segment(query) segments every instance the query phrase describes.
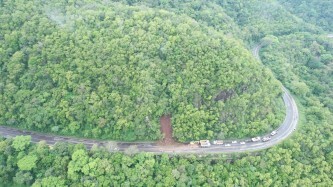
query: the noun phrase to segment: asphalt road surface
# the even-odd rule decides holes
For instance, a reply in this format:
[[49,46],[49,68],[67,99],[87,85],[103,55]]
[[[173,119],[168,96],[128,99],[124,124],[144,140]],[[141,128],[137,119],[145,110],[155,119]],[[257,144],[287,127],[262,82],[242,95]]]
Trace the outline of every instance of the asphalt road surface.
[[[61,136],[49,135],[29,131],[25,131],[13,128],[2,126],[0,126],[0,135],[4,137],[9,138],[21,135],[31,135],[33,144],[42,141],[44,141],[51,146],[58,142],[66,142],[74,144],[83,143],[89,150],[94,145],[107,147],[108,150],[112,152],[123,151],[128,150],[129,146],[137,148],[137,151],[159,153],[192,153],[196,154],[209,153],[224,153],[245,152],[261,150],[274,146],[288,137],[296,128],[298,121],[298,110],[294,100],[287,90],[283,88],[284,93],[283,96],[284,103],[286,107],[286,115],[284,120],[280,127],[275,131],[278,133],[273,136],[269,134],[260,137],[270,137],[271,139],[265,142],[261,141],[253,142],[249,139],[237,140],[229,141],[224,139],[224,144],[220,145],[213,145],[207,148],[201,148],[196,145],[189,145],[181,144],[173,146],[162,146],[153,142],[134,142],[104,141],[81,138],[77,138]],[[257,45],[253,50],[254,56],[259,59],[259,52],[262,45]]]

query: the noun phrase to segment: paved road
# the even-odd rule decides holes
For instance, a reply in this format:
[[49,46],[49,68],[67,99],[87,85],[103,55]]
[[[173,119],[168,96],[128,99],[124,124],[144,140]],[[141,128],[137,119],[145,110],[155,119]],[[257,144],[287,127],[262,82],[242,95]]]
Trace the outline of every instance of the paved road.
[[[277,144],[287,138],[296,128],[299,116],[298,115],[298,110],[295,101],[285,88],[283,88],[284,93],[283,98],[286,108],[286,115],[284,120],[280,127],[276,130],[278,134],[271,136],[271,140],[264,142],[260,141],[256,142],[253,142],[249,140],[238,140],[237,143],[225,140],[223,145],[213,145],[208,148],[201,148],[195,145],[183,145],[181,144],[173,147],[169,147],[161,146],[156,143],[152,142],[137,142],[133,143],[129,142],[102,141],[89,139],[80,138],[76,138],[61,136],[47,135],[28,131],[24,131],[13,128],[2,126],[0,126],[0,135],[1,135],[7,138],[14,137],[20,135],[30,135],[32,138],[32,142],[36,143],[43,140],[49,145],[53,145],[57,142],[66,142],[75,144],[82,143],[89,149],[94,145],[110,147],[109,148],[110,151],[123,151],[127,150],[130,146],[135,145],[139,151],[158,153],[195,153],[199,154],[204,153],[225,153],[242,152],[255,151],[265,149],[273,146]],[[260,44],[253,49],[253,53],[255,57],[259,59],[259,53],[261,46]],[[271,135],[270,134],[264,135],[268,137]],[[240,144],[240,142],[245,142],[245,144]],[[231,146],[226,146],[228,144]]]

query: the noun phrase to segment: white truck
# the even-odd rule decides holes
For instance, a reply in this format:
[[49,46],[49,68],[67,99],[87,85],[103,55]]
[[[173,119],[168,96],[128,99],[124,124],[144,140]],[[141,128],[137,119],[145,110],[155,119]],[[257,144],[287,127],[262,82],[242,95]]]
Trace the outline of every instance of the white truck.
[[209,140],[200,140],[199,142],[200,146],[204,148],[212,146],[211,145]]

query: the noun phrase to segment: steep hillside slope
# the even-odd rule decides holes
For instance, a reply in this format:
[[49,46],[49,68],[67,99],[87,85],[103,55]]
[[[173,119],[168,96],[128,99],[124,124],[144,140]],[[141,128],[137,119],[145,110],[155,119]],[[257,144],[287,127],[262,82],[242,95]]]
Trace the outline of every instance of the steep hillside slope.
[[238,38],[247,43],[256,42],[267,35],[283,35],[301,31],[320,32],[323,31],[294,14],[290,13],[286,7],[281,5],[278,1],[272,0],[252,0],[248,1],[242,0],[221,0],[207,1],[197,0],[189,1],[185,0],[175,1],[159,1],[143,0],[125,1],[125,0],[121,2],[132,5],[147,6],[154,8],[165,9],[180,15],[186,15],[205,25],[210,26],[230,36]]
[[1,55],[1,79],[0,92],[2,100],[0,122],[5,125],[18,126],[30,129],[91,137],[131,140],[160,138],[159,119],[163,114],[171,114],[175,138],[181,141],[203,138],[252,136],[270,130],[278,125],[282,118],[281,93],[280,86],[270,72],[257,63],[248,51],[235,40],[225,37],[215,30],[202,26],[194,20],[185,16],[179,16],[163,10],[125,6],[117,3],[71,4],[31,2],[24,6],[24,13],[20,9],[22,4],[10,1],[1,7],[1,20],[6,23],[0,26],[2,34],[0,51]]
[[314,24],[322,28],[327,31],[333,31],[333,1],[329,0],[304,0],[300,1],[296,0],[277,0],[285,7],[293,13],[299,17],[305,20],[310,23]]
[[229,16],[233,18],[238,25],[245,30],[245,34],[250,36],[251,40],[258,41],[262,38],[267,35],[282,35],[289,34],[293,32],[304,31],[308,31],[317,32],[321,30],[297,17],[289,12],[282,6],[276,1],[268,0],[262,0],[264,1],[256,0],[247,1],[241,0],[219,0],[220,5],[224,8]]
[[326,108],[327,107],[333,112],[333,75],[333,39],[328,39],[326,35],[322,36],[318,36],[307,33],[296,33],[286,36],[279,37],[277,41],[264,48],[262,54],[263,62],[272,69],[275,73],[279,75],[278,77],[281,81],[286,82],[288,86],[293,88],[294,92],[298,95],[307,95],[312,94],[317,96]]

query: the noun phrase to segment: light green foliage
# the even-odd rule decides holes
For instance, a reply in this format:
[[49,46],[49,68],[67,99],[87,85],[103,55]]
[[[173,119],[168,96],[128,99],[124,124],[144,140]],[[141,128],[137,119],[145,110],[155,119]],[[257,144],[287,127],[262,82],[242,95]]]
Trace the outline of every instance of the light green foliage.
[[36,167],[36,165],[37,157],[34,155],[28,155],[26,156],[25,156],[21,159],[19,160],[17,164],[20,170],[25,171],[29,171],[34,168]]
[[72,156],[72,161],[69,163],[68,168],[68,177],[73,180],[77,180],[79,179],[79,175],[82,170],[84,167],[89,167],[89,165],[87,166],[86,165],[88,162],[88,158],[89,160],[87,153],[83,150],[78,150],[74,152]]
[[15,137],[13,142],[12,144],[16,151],[21,152],[19,151],[23,151],[30,145],[31,139],[31,137],[29,136],[19,136]]
[[303,82],[301,82],[293,81],[291,84],[291,85],[294,89],[294,91],[296,94],[304,96],[305,95],[309,92],[309,89],[307,85]]
[[261,39],[261,45],[264,46],[269,45],[273,43],[277,43],[279,42],[278,37],[272,35],[269,35],[265,36],[265,37]]

